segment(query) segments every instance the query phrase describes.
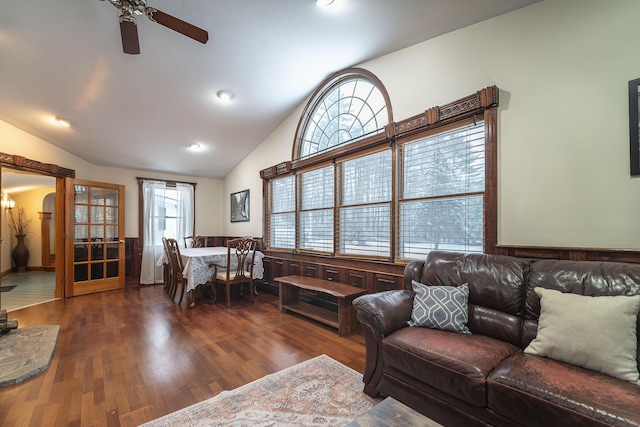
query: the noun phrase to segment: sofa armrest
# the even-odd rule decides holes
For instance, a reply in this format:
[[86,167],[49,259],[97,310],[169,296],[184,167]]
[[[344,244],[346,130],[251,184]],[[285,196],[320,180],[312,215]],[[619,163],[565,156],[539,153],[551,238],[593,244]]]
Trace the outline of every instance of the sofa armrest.
[[405,326],[410,319],[415,292],[404,290],[393,290],[360,296],[353,301],[353,305],[357,312],[357,316],[361,323],[369,324],[378,333],[383,337]]
[[405,290],[394,290],[360,296],[352,302],[357,312],[357,318],[361,322],[363,334],[365,339],[366,353],[363,380],[365,384],[364,392],[371,396],[377,396],[378,392],[376,388],[381,378],[383,370],[382,339],[393,332],[406,326],[411,317],[411,313],[413,305],[414,292]]

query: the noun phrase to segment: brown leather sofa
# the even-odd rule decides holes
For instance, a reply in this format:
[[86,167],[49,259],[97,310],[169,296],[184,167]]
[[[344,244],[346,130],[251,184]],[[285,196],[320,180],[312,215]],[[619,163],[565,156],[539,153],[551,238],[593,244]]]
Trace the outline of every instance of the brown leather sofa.
[[[640,265],[610,262],[554,260],[531,260],[495,255],[435,252],[429,254],[425,261],[413,261],[405,267],[404,289],[370,294],[357,298],[354,302],[366,342],[366,362],[363,379],[365,392],[370,395],[391,396],[446,426],[494,425],[499,426],[640,426],[640,386],[605,374],[548,358],[525,353],[523,349],[536,337],[540,312],[540,298],[533,289],[538,287],[591,296],[640,295]],[[431,286],[458,286],[468,282],[468,325],[471,335],[421,327],[408,327],[415,293],[412,289],[412,280]],[[636,364],[640,357],[640,346],[636,344]],[[635,327],[640,332],[640,315]]]

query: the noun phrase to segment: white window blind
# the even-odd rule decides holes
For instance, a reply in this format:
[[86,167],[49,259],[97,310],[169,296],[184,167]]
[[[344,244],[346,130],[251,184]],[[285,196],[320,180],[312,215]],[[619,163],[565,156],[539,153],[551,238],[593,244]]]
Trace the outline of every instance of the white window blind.
[[375,257],[390,257],[390,241],[391,231],[390,227],[392,188],[392,159],[391,150],[387,150],[348,160],[341,164],[341,203],[339,209],[339,215],[338,238],[341,254],[356,255]]
[[483,252],[483,225],[485,178],[485,145],[484,122],[475,124],[433,135],[403,144],[402,149],[402,179],[401,198],[399,202],[399,258],[404,259],[422,259],[432,250],[446,250],[472,252]]
[[269,245],[274,248],[295,249],[295,228],[296,224],[295,219],[296,212],[295,193],[295,177],[291,175],[286,177],[275,179],[271,181],[271,205],[268,234],[269,238]]
[[300,222],[299,226],[300,232],[299,240],[301,249],[324,252],[333,252],[334,220],[334,167],[332,165],[300,174],[301,195],[301,205],[299,217]]

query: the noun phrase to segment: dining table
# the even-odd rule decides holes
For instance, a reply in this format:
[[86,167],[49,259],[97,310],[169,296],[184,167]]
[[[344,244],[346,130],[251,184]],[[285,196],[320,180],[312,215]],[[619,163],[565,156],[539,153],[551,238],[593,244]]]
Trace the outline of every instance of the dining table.
[[[214,269],[213,264],[222,265],[226,266],[228,251],[228,247],[201,247],[199,248],[188,248],[180,249],[180,253],[183,263],[184,268],[182,274],[186,281],[186,285],[185,292],[190,293],[190,305],[193,306],[195,300],[194,291],[196,287],[211,281]],[[261,251],[256,251],[253,266],[253,279],[262,279],[264,275],[264,266],[263,261],[264,255]],[[231,263],[231,269],[235,269],[237,262],[235,258],[235,249],[231,248],[231,254],[232,258]],[[169,261],[164,253],[157,261],[157,265],[161,265]],[[251,262],[249,257],[246,262]]]

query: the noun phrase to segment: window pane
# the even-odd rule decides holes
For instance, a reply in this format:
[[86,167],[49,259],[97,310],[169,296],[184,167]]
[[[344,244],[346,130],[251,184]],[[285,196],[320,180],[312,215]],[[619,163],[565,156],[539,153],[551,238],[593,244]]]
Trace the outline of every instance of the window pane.
[[323,210],[318,210],[303,212],[300,213],[300,248],[315,251],[329,252],[333,252],[333,209],[327,209]]
[[326,252],[333,252],[333,217],[334,195],[334,165],[302,173],[300,177],[301,193],[300,231],[299,230],[300,246],[303,249]]
[[400,238],[400,257],[404,259],[424,259],[431,250],[444,250],[464,252],[483,252],[483,195],[474,196],[406,202],[402,203],[400,207],[400,221],[401,225]]
[[271,210],[269,224],[269,245],[272,247],[288,249],[295,249],[295,238],[296,234],[295,225],[295,211],[296,207],[295,200],[295,177],[293,175],[271,181]]
[[350,205],[391,201],[392,172],[391,155],[391,150],[386,150],[381,152],[347,161],[343,164],[342,175],[342,191],[343,205]]
[[301,174],[301,206],[303,210],[332,207],[334,204],[334,170],[333,166],[328,166],[323,168],[307,172]]
[[164,197],[164,203],[163,205],[165,210],[164,215],[165,216],[174,218],[178,216],[178,196],[176,190],[166,189],[160,197]]
[[295,249],[295,212],[291,213],[279,214],[274,214],[271,216],[270,231],[270,243],[272,247],[280,248]]
[[272,182],[272,212],[276,213],[281,212],[290,212],[295,210],[295,181],[293,175],[285,178],[274,180]]
[[390,204],[382,204],[384,205],[344,208],[340,209],[340,252],[344,254],[373,256],[390,256]]
[[315,105],[314,110],[310,113],[302,131],[299,158],[304,158],[343,144],[352,142],[369,135],[381,132],[388,123],[387,108],[383,94],[370,80],[362,76],[353,76],[328,89],[328,90]]
[[404,165],[404,199],[436,196],[484,191],[485,164],[484,147],[484,125],[480,123],[475,126],[454,130],[450,132],[435,135],[403,145]]

